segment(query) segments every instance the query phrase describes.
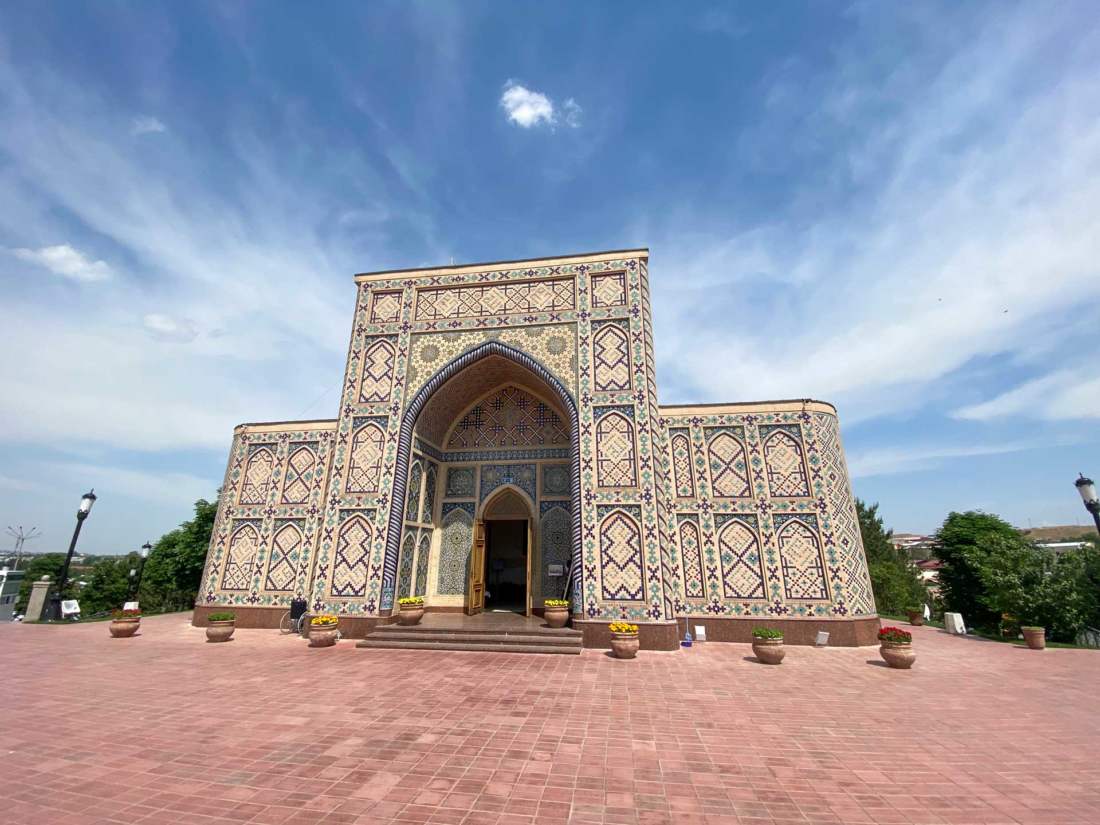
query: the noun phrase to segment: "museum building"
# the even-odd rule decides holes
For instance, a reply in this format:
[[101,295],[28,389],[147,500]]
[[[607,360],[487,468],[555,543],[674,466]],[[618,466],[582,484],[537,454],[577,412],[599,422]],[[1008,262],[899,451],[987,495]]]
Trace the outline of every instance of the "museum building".
[[830,632],[830,645],[874,644],[878,623],[834,407],[810,399],[675,406],[658,404],[646,249],[540,259],[357,274],[357,295],[338,418],[322,420],[245,424],[236,427],[193,622],[203,624],[211,612],[232,608],[240,627],[275,627],[293,598],[306,598],[311,611],[338,613],[343,634],[357,638],[392,620],[398,597],[423,595],[429,612],[541,614],[544,599],[566,598],[586,646],[608,646],[610,621],[638,622],[643,649],[675,649],[687,628],[705,627],[707,639],[747,641],[754,626],[782,627],[789,643],[812,643],[819,630]]

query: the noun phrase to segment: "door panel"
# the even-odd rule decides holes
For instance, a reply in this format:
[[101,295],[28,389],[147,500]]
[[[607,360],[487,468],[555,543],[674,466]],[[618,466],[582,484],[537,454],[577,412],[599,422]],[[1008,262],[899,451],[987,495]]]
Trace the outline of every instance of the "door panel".
[[482,612],[484,607],[485,575],[485,523],[479,519],[475,522],[473,542],[470,558],[469,574],[467,583],[465,613],[470,616]]
[[532,556],[533,552],[532,535],[532,519],[527,519],[526,542],[526,608],[525,615],[529,617],[532,615]]

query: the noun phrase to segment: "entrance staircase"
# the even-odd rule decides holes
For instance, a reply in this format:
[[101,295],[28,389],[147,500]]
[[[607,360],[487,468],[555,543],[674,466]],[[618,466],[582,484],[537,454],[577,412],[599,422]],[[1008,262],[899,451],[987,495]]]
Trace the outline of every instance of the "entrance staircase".
[[552,654],[579,654],[583,648],[581,631],[566,628],[556,629],[547,627],[541,619],[516,617],[511,620],[494,622],[491,615],[474,617],[456,616],[434,616],[429,613],[419,625],[401,626],[394,624],[379,626],[355,645],[361,648],[379,648]]

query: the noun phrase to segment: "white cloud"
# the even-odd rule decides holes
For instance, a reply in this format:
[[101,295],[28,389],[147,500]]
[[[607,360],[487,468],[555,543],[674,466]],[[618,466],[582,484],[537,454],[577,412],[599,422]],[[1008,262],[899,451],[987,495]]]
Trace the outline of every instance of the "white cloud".
[[133,118],[131,125],[131,135],[140,135],[154,133],[162,133],[167,131],[167,127],[158,119],[151,116],[144,115]]
[[112,274],[110,267],[102,260],[92,260],[68,244],[63,244],[36,249],[18,248],[11,251],[19,259],[45,268],[57,274],[74,280],[87,282],[108,280]]
[[980,456],[1006,454],[1056,446],[1046,441],[1030,440],[992,444],[959,446],[949,445],[921,445],[913,447],[868,449],[849,451],[848,466],[851,478],[858,478],[905,473],[938,468],[946,461]]
[[194,340],[198,334],[198,327],[192,320],[185,318],[176,318],[162,313],[151,313],[144,316],[143,321],[145,327],[153,337],[163,340],[186,342]]
[[582,109],[573,98],[569,98],[559,107],[545,94],[527,88],[513,80],[508,80],[500,99],[500,105],[505,111],[509,120],[522,128],[528,129],[541,124],[555,126],[559,121],[572,128],[579,128]]
[[1061,370],[1023,384],[988,401],[964,407],[953,412],[956,418],[983,421],[1009,416],[1050,420],[1100,419],[1100,377],[1087,377],[1096,371],[1095,366],[1087,366],[1081,368]]
[[[661,374],[681,397],[667,400],[741,400],[751,398],[818,397],[838,402],[848,422],[853,410],[872,415],[910,409],[937,395],[945,380],[965,380],[965,369],[978,359],[1024,354],[1038,338],[1063,325],[1067,316],[1093,313],[1100,307],[1100,78],[1090,57],[1100,51],[1100,29],[1082,29],[1069,11],[1062,15],[1033,15],[1027,6],[997,18],[966,16],[966,36],[945,40],[935,14],[923,21],[907,21],[912,59],[884,75],[882,65],[895,65],[900,44],[889,37],[896,21],[858,19],[875,7],[857,7],[857,22],[867,23],[840,53],[833,76],[784,78],[783,83],[821,83],[766,111],[760,129],[744,139],[753,145],[749,157],[776,155],[776,145],[800,154],[787,158],[786,167],[800,170],[785,215],[763,225],[744,218],[741,223],[719,227],[713,215],[694,208],[660,221],[652,267],[666,266],[679,274],[675,279],[654,279],[655,310]],[[1092,376],[1085,364],[1073,371],[1086,393]],[[791,134],[814,134],[806,144]]]
[[148,502],[177,507],[182,503],[188,504],[200,498],[214,500],[220,480],[201,478],[187,473],[169,472],[153,472],[114,467],[102,463],[90,464],[71,462],[45,462],[40,469],[43,477],[63,478],[78,489],[94,487],[101,502],[97,501],[97,512],[104,509],[103,505],[117,497],[126,497]]

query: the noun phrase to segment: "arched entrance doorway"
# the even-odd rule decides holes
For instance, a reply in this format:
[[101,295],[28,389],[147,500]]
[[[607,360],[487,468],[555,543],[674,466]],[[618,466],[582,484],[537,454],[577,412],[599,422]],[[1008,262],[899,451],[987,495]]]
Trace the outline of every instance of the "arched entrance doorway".
[[[579,570],[580,508],[577,410],[572,397],[556,377],[526,353],[497,341],[489,341],[453,359],[416,393],[403,414],[395,464],[395,480],[387,530],[383,577],[382,610],[392,609],[394,596],[423,595],[430,610],[476,612],[487,607],[540,612],[543,600],[572,594],[572,577]],[[516,570],[521,559],[523,563],[522,582]]]

